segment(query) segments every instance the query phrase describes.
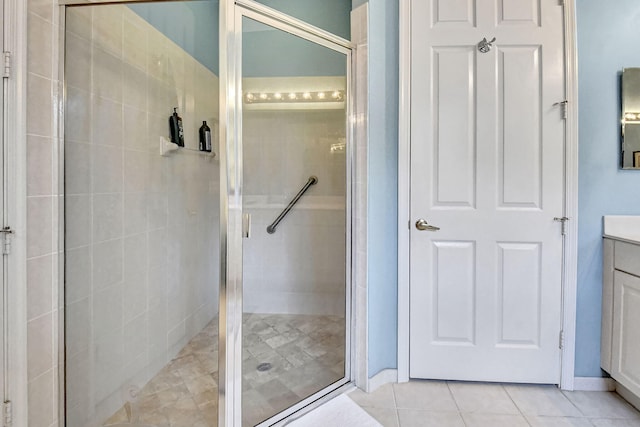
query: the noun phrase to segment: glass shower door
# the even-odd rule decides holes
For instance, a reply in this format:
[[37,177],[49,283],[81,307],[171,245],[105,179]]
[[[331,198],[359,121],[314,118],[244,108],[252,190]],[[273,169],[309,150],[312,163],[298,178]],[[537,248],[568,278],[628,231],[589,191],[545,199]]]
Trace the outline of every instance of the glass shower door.
[[269,419],[269,424],[278,419],[273,417],[312,401],[347,381],[348,304],[348,158],[347,103],[348,54],[326,43],[319,44],[244,16],[242,20],[242,124],[241,129],[244,228],[243,233],[242,422],[243,426],[257,425]]

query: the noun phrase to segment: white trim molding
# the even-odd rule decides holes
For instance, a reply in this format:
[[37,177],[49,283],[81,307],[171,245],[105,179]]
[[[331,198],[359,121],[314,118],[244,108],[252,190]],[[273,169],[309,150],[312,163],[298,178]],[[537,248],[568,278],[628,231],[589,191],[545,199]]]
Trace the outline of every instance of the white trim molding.
[[395,369],[384,369],[369,379],[368,386],[366,391],[369,393],[376,391],[380,387],[389,383],[398,383],[398,371]]
[[[570,219],[567,224],[567,235],[564,242],[563,270],[562,313],[563,346],[562,351],[560,388],[571,391],[574,387],[576,299],[577,292],[578,180],[578,92],[575,0],[564,0],[564,9],[566,99],[568,103],[568,115],[565,128],[565,200],[564,215]],[[409,329],[409,305],[410,237],[408,225],[410,217],[411,99],[411,0],[401,0],[399,14],[400,43],[399,50],[400,77],[399,86],[399,136],[398,171],[399,178],[398,199],[398,382],[405,382],[409,380]]]
[[564,242],[563,265],[563,294],[562,298],[563,314],[562,324],[563,340],[560,387],[565,390],[574,390],[576,324],[577,286],[578,219],[578,85],[577,38],[575,0],[564,0],[565,70],[566,99],[568,103],[565,132],[565,216],[570,219],[567,223],[567,234]]
[[352,82],[354,86],[352,92],[355,96],[353,111],[353,144],[354,156],[352,157],[353,195],[352,212],[353,220],[352,237],[353,241],[352,254],[352,276],[353,308],[352,329],[355,335],[352,340],[353,349],[352,354],[353,359],[351,376],[358,388],[365,390],[369,389],[368,366],[368,282],[367,223],[368,201],[368,128],[369,119],[368,112],[368,72],[369,66],[368,57],[368,27],[369,13],[368,2],[351,11],[351,39],[355,47],[352,58]]
[[410,221],[410,179],[411,115],[411,68],[411,0],[401,0],[399,4],[399,67],[399,128],[398,167],[398,353],[397,358],[398,370],[398,382],[409,382],[409,333],[410,327],[409,310],[410,232],[408,225]]
[[573,377],[573,390],[578,391],[612,391],[616,390],[616,382],[612,378],[594,377]]
[[7,374],[8,396],[12,403],[12,424],[18,427],[27,426],[28,411],[27,360],[27,350],[26,231],[26,206],[27,184],[26,136],[27,24],[27,2],[23,0],[4,0],[3,5],[5,11],[4,28],[4,48],[11,53],[11,69],[8,83],[6,141],[6,186],[7,190],[6,201],[7,223],[14,231],[12,238],[12,250],[7,262],[8,276],[8,295],[7,308],[8,332],[6,337],[9,351],[7,355],[9,367]]

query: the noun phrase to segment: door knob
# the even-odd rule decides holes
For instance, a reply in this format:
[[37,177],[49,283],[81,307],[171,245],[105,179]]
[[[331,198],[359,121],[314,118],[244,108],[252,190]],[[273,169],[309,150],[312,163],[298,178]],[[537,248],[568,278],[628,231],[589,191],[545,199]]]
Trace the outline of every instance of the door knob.
[[423,231],[436,231],[440,230],[440,228],[429,224],[427,222],[425,219],[419,219],[416,223],[415,225],[418,230]]

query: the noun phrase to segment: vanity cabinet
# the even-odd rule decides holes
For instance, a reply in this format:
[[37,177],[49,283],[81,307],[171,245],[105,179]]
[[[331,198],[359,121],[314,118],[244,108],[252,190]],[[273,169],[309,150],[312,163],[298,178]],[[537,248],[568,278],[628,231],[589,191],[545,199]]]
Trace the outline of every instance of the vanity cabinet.
[[606,371],[621,385],[634,395],[640,397],[640,244],[604,238],[604,245],[602,347],[601,360],[601,366]]

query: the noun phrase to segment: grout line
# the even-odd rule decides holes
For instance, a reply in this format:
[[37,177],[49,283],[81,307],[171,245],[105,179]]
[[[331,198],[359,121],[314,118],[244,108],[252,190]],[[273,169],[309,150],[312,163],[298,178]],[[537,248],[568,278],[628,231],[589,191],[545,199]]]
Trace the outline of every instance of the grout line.
[[399,411],[397,406],[397,402],[395,388],[396,384],[392,383],[391,385],[393,402],[394,406],[394,409],[396,417],[396,422],[398,427],[401,427],[400,422],[399,415]]
[[27,12],[39,18],[52,25],[53,25],[53,9],[52,7],[50,11],[51,13],[51,17],[47,17],[41,14],[35,12],[32,7],[28,7],[28,8]]
[[456,406],[458,413],[460,413],[462,412],[458,403],[451,389],[450,385],[451,381],[445,381],[445,383],[449,392],[449,394],[453,401]]
[[573,402],[574,401],[567,396],[569,395],[566,395],[564,390],[559,389],[560,392],[563,396],[571,405],[575,407],[582,416],[586,418],[589,417]]
[[510,400],[514,405],[517,409],[520,415],[522,415],[525,419],[526,421],[526,417],[519,405],[516,402],[512,396],[504,385],[505,384],[500,384],[500,385]]
[[456,399],[451,389],[450,385],[451,381],[444,381],[447,386],[448,391],[449,389],[449,393],[456,406],[457,410],[457,412],[464,426],[468,426],[463,416],[462,412]]
[[52,365],[45,371],[29,379],[28,380],[28,385],[29,385],[38,380],[49,374],[53,371],[54,381],[55,383],[56,379],[55,379],[57,367],[58,366]]
[[27,199],[44,199],[48,198],[52,199],[57,198],[60,196],[56,194],[50,194],[48,195],[44,194],[42,195],[29,195],[28,194]]
[[[29,68],[28,73],[39,78],[51,81],[57,81],[51,76],[49,76],[38,73],[30,69]],[[36,16],[39,16],[37,15],[33,14]]]
[[[524,419],[527,424],[527,425],[532,426],[532,425],[527,417],[524,413],[523,414],[521,410],[516,404],[516,406],[521,414],[522,418]],[[531,415],[534,416],[539,417],[539,415]],[[515,402],[514,403],[515,405]]]

